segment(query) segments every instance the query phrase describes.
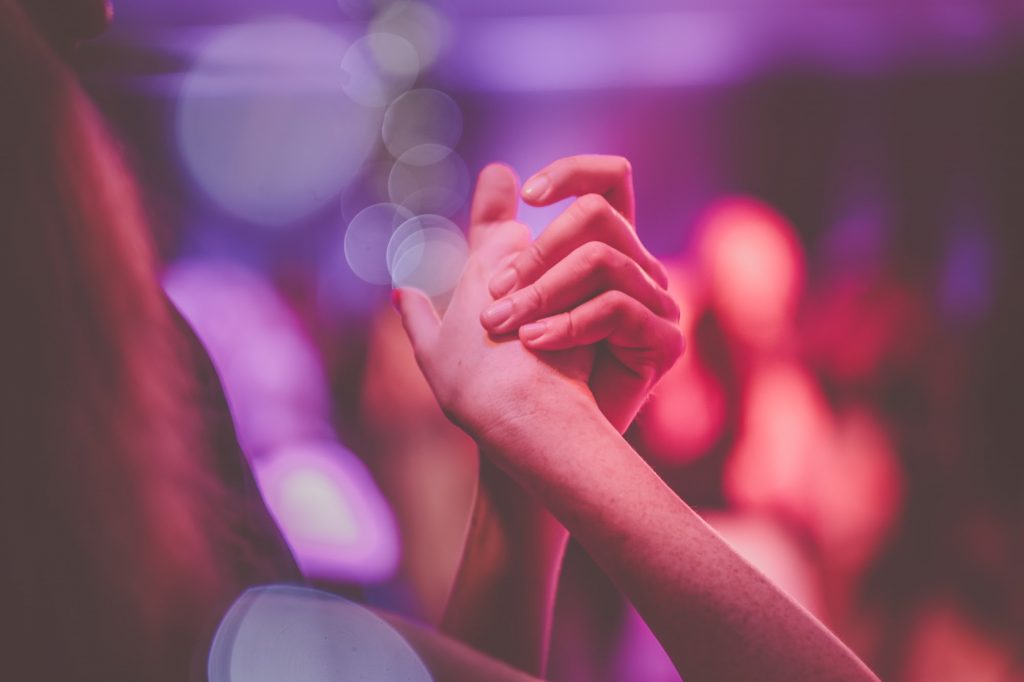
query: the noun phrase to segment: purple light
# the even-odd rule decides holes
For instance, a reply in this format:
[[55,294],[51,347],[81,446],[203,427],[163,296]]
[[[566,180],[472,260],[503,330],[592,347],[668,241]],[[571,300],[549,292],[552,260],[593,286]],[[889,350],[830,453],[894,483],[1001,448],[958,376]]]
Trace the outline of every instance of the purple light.
[[165,275],[165,289],[203,341],[221,377],[243,449],[253,459],[282,444],[312,438],[332,438],[333,434],[328,424],[330,400],[319,357],[294,314],[269,283],[260,276],[237,265],[223,262],[183,261],[174,265]]
[[267,504],[285,535],[305,575],[361,583],[381,582],[391,577],[397,566],[399,555],[398,534],[395,521],[388,505],[365,466],[356,456],[332,441],[291,444],[271,453],[254,464],[255,475]]
[[[331,201],[356,175],[378,140],[381,111],[352,101],[343,88],[357,85],[351,72],[343,72],[340,66],[348,44],[336,32],[309,22],[285,19],[237,25],[216,33],[200,50],[194,68],[184,79],[180,91],[177,120],[178,142],[186,167],[208,196],[225,211],[258,225],[283,226],[304,217]],[[372,74],[357,80],[363,86],[375,79]]]

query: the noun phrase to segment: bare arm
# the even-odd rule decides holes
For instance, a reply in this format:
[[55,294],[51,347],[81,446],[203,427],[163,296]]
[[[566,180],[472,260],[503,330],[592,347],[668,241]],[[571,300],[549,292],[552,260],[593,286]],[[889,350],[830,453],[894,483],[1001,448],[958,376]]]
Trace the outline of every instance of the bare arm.
[[[481,315],[493,302],[486,282],[524,248],[528,236],[522,226],[506,221],[471,231],[473,253],[442,321],[427,298],[415,291],[402,291],[398,303],[418,361],[446,413],[473,436],[496,465],[540,501],[576,537],[637,607],[688,682],[695,680],[790,680],[797,679],[874,680],[872,673],[831,633],[745,562],[664,484],[625,442],[600,409],[588,382],[595,367],[593,352],[573,343],[555,343],[532,352],[516,339],[491,338],[481,324]],[[607,304],[610,314],[592,328],[593,335],[617,334],[637,312],[621,296],[595,298],[595,311]]]
[[489,434],[493,448],[513,476],[538,495],[634,604],[688,682],[704,680],[874,680],[872,673],[828,630],[736,554],[707,524],[673,493],[582,396],[574,406],[562,399],[547,407],[550,418],[512,424]]

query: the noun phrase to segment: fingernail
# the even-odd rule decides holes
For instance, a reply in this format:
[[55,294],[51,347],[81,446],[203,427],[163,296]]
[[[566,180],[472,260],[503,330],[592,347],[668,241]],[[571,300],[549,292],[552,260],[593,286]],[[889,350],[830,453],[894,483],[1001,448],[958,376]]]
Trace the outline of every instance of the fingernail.
[[512,268],[508,268],[492,278],[489,288],[492,296],[497,297],[505,296],[513,287],[517,278],[516,271]]
[[396,311],[400,311],[401,299],[401,289],[393,289],[391,292],[391,301],[392,305]]
[[545,334],[547,327],[547,323],[543,321],[538,321],[523,326],[520,330],[520,338],[525,341],[535,341]]
[[550,178],[545,174],[539,174],[527,181],[522,190],[523,197],[532,200],[540,200],[546,193],[550,187]]
[[494,328],[499,326],[503,323],[508,320],[512,313],[513,305],[511,301],[507,299],[503,299],[494,303],[485,310],[482,314],[483,321],[488,326]]

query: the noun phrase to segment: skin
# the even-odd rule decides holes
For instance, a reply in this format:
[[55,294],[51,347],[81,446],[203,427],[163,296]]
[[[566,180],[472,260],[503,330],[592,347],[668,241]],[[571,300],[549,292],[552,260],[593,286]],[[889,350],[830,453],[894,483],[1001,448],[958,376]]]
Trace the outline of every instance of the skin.
[[[560,159],[528,180],[522,196],[530,203],[541,206],[574,195],[580,196],[537,240],[506,259],[503,270],[488,283],[491,294],[499,291],[499,299],[481,314],[481,322],[494,339],[516,332],[528,348],[539,350],[576,348],[574,354],[590,354],[593,364],[587,381],[603,414],[623,432],[661,376],[676,359],[683,348],[676,306],[665,290],[665,268],[641,245],[632,222],[633,194],[629,163],[620,157],[590,155]],[[544,675],[553,605],[567,532],[534,497],[525,491],[484,457],[480,465],[480,478],[463,560],[440,629],[522,670]],[[483,172],[472,210],[470,240],[515,218],[516,179],[508,169],[496,165]],[[510,311],[502,320],[489,313],[508,300]],[[528,330],[540,320],[544,333],[533,337]]]
[[547,509],[581,543],[635,605],[686,680],[875,680],[871,672],[831,633],[731,550],[632,450],[603,412],[589,383],[596,363],[594,348],[535,352],[514,337],[493,337],[480,321],[493,299],[489,283],[523,252],[526,235],[524,227],[508,220],[516,199],[507,170],[491,166],[482,174],[471,234],[472,254],[443,317],[439,317],[428,298],[413,290],[403,290],[396,300],[420,366],[446,414],[473,436],[490,462]]

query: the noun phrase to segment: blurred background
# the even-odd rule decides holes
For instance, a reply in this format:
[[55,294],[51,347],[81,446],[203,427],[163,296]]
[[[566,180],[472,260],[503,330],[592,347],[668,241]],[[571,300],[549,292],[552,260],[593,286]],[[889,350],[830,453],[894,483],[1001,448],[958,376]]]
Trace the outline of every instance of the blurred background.
[[[563,0],[393,0],[117,0],[113,30],[82,50],[79,67],[89,90],[119,132],[143,185],[166,266],[165,287],[208,346],[225,384],[241,439],[265,497],[307,575],[317,583],[430,623],[438,619],[456,567],[477,476],[474,446],[442,417],[418,371],[388,300],[391,285],[420,287],[442,304],[467,254],[463,232],[473,177],[487,161],[504,160],[525,178],[556,157],[581,153],[622,154],[633,163],[640,236],[670,267],[689,347],[627,435],[639,452],[744,555],[838,633],[886,680],[1024,680],[1024,465],[1021,461],[1024,247],[1024,5],[1016,0]],[[570,545],[559,595],[550,675],[559,682],[679,679],[648,630],[580,549]],[[566,206],[522,210],[535,234]]]

